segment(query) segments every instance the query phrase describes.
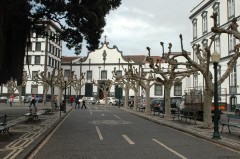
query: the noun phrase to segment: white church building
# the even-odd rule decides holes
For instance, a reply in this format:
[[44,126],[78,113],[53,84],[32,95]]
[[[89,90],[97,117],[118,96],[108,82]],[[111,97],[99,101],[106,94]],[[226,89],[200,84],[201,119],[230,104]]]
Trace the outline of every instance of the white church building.
[[[63,56],[62,59],[62,63],[61,67],[63,68],[64,74],[66,76],[70,76],[70,74],[73,70],[75,75],[79,78],[81,73],[85,73],[85,86],[83,86],[80,92],[81,96],[95,97],[98,99],[104,98],[102,92],[97,85],[94,85],[93,80],[99,85],[107,80],[112,80],[113,75],[112,72],[115,68],[118,74],[124,75],[124,69],[127,69],[129,64],[138,69],[143,68],[143,72],[150,72],[149,64],[147,60],[146,62],[147,55],[124,55],[122,51],[119,50],[117,46],[113,45],[112,48],[109,43],[105,40],[106,41],[102,42],[100,47],[94,51],[88,53],[86,57],[81,57],[77,56],[73,57],[69,57]],[[150,90],[150,97],[153,98],[164,98],[164,86],[161,84],[154,84]],[[182,86],[177,86],[172,88],[172,97],[176,96],[181,97],[183,94],[187,83],[190,87],[189,81],[191,81],[190,78],[187,78],[182,81]],[[117,85],[113,85],[109,91],[108,97],[109,96],[113,97],[117,95],[116,89]],[[69,95],[75,95],[76,93],[73,88],[68,88],[67,93]],[[144,92],[140,86],[139,89],[139,96],[144,95]],[[134,96],[133,90],[129,90],[129,96]],[[166,64],[162,64],[162,67],[168,68]],[[161,57],[155,56],[151,56],[156,59]],[[124,90],[122,96],[125,97]],[[159,75],[153,75],[156,77]]]

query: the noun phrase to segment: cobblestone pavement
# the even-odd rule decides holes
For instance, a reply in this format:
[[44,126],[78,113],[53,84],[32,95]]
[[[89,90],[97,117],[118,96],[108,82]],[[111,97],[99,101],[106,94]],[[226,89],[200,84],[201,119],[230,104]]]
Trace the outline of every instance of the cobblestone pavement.
[[[28,107],[23,105],[15,104],[13,108],[5,104],[0,104],[0,115],[6,113],[10,116],[13,115],[9,123],[17,123],[14,127],[10,128],[10,132],[14,135],[11,135],[0,133],[0,159],[13,159],[15,158],[20,159],[24,158],[29,155],[40,142],[44,140],[47,136],[64,118],[72,109],[72,106],[67,106],[67,113],[62,113],[62,117],[60,118],[59,111],[55,112],[51,115],[40,115],[39,120],[33,121],[28,121],[23,115],[23,113],[28,112]],[[239,129],[234,130],[230,135],[226,129],[222,134],[221,132],[221,140],[216,140],[212,139],[213,129],[203,129],[203,123],[197,120],[197,124],[192,123],[188,124],[184,122],[180,122],[177,120],[167,120],[156,115],[152,115],[142,112],[138,112],[128,109],[122,108],[122,110],[127,112],[152,121],[190,134],[222,145],[240,151],[240,146]],[[37,109],[49,108],[50,104],[45,105],[47,106],[39,105]]]
[[[48,135],[51,131],[66,115],[65,113],[61,113],[62,115],[60,119],[59,111],[53,112],[53,114],[49,115],[46,114],[40,115],[38,120],[34,120],[30,121],[22,115],[30,111],[27,106],[18,104],[15,103],[13,107],[9,107],[8,105],[4,104],[0,104],[0,115],[7,113],[6,114],[11,118],[8,118],[8,123],[16,123],[15,127],[9,128],[12,135],[0,133],[0,159],[10,159],[19,158],[17,159],[25,158],[38,144],[42,140]],[[38,110],[46,108],[50,108],[50,103],[48,103],[44,106],[39,103]],[[67,106],[68,113],[73,107]]]

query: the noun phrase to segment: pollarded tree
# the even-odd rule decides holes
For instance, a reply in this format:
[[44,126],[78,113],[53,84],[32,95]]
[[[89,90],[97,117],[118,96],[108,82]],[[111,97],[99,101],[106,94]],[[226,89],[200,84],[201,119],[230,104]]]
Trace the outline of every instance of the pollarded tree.
[[50,86],[51,88],[51,106],[53,110],[54,108],[54,103],[52,102],[54,102],[53,98],[54,100],[54,96],[53,92],[54,88],[57,83],[58,78],[57,77],[55,74],[55,67],[52,71],[52,72],[51,76],[48,77],[45,72],[46,71],[39,72],[37,76],[37,81],[39,81],[39,83],[43,84],[43,102],[44,106],[46,103],[46,99],[47,93],[49,89]]
[[78,80],[77,75],[74,75],[73,71],[69,79],[69,85],[73,87],[76,93],[76,95],[80,95],[80,91],[83,86],[84,86],[86,81],[85,80],[85,73],[81,73],[81,74]]
[[113,81],[108,79],[109,80],[105,80],[104,83],[99,84],[95,82],[94,78],[93,81],[92,81],[95,86],[96,86],[103,91],[105,101],[105,105],[108,105],[107,102],[108,93],[112,86],[113,85]]
[[156,82],[155,76],[154,78],[153,76],[153,72],[150,71],[149,73],[143,72],[143,71],[142,67],[138,72],[137,68],[136,68],[130,64],[129,64],[127,69],[123,70],[125,71],[125,78],[130,80],[130,89],[133,89],[134,91],[134,108],[136,111],[138,101],[137,96],[139,86],[140,86],[144,89],[145,93],[146,108],[146,112],[150,112],[150,89]]
[[[82,46],[83,39],[85,39],[87,43],[87,48],[92,51],[98,48],[99,40],[103,31],[103,29],[106,24],[105,16],[111,11],[119,7],[121,3],[121,0],[0,0],[0,19],[1,23],[0,28],[0,75],[1,73],[0,83],[6,83],[10,78],[17,79],[17,83],[22,83],[21,80],[25,53],[25,49],[30,38],[30,31],[36,32],[39,35],[47,36],[50,38],[59,38],[67,42],[67,48],[75,48],[76,54],[80,54]],[[62,32],[56,37],[49,35],[44,25],[39,25],[40,22],[46,20],[52,20],[60,26]]]
[[[184,51],[182,40],[182,35],[180,35],[182,51],[182,55],[188,60],[189,64],[198,70],[202,75],[204,79],[205,84],[204,95],[204,101],[203,105],[204,109],[204,118],[203,116],[204,123],[204,127],[207,128],[211,128],[212,121],[211,114],[211,109],[213,93],[213,76],[209,69],[210,67],[211,59],[210,61],[211,52],[211,48],[213,43],[215,39],[216,34],[220,34],[224,33],[233,35],[236,39],[240,39],[240,34],[238,30],[238,26],[235,17],[232,21],[230,25],[227,29],[222,29],[224,28],[217,27],[217,13],[215,13],[211,16],[214,20],[214,25],[212,28],[212,32],[215,33],[211,36],[209,45],[207,46],[203,49],[200,48],[200,45],[197,46],[195,50],[197,59],[198,59],[198,62],[194,61],[190,58],[185,50]],[[234,48],[234,53],[229,57],[229,61],[227,67],[227,68],[223,74],[218,80],[218,86],[222,84],[224,81],[229,75],[238,58],[240,44],[236,44]],[[222,73],[225,70],[221,70]]]
[[[148,53],[149,56],[147,60],[148,60],[150,64],[149,66],[153,71],[156,75],[160,75],[160,77],[157,77],[157,82],[158,82],[164,85],[164,91],[165,111],[165,118],[171,118],[171,99],[170,94],[171,96],[171,90],[172,86],[181,82],[185,77],[189,76],[197,70],[194,69],[188,70],[182,70],[180,71],[177,69],[181,67],[179,66],[186,66],[190,64],[186,63],[179,63],[172,54],[171,50],[172,46],[172,45],[170,42],[168,49],[169,49],[168,53],[165,54],[164,51],[164,43],[162,42],[160,43],[163,49],[161,60],[157,60],[155,64],[155,62],[153,58],[151,56],[150,49],[151,48],[147,47]],[[165,70],[161,68],[161,63],[163,62],[168,64],[168,68]],[[170,58],[170,56],[173,56],[173,58]]]

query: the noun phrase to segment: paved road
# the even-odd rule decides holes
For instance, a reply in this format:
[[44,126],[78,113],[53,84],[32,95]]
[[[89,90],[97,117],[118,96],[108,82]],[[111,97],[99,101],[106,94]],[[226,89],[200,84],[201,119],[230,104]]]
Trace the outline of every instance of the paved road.
[[222,158],[235,159],[240,158],[240,153],[218,145],[208,141],[197,138],[177,130],[161,125],[152,122],[125,112],[124,111],[114,107],[94,106],[89,106],[89,109],[74,109],[63,121],[33,153],[29,158],[40,159],[44,158],[53,159],[104,159],[153,159],[157,158],[166,159],[184,158],[201,159],[205,158],[212,159],[224,159]]

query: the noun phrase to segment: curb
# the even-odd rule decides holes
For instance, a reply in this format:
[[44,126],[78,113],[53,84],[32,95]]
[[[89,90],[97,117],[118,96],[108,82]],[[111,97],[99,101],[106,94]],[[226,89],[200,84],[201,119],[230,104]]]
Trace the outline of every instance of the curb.
[[224,140],[228,140],[227,138],[223,138],[219,140],[210,138],[212,136],[206,133],[208,132],[197,132],[199,133],[190,130],[190,128],[188,129],[182,128],[184,127],[174,125],[171,120],[168,121],[163,118],[161,119],[163,120],[156,119],[152,117],[148,116],[145,114],[141,114],[137,112],[136,112],[123,108],[122,110],[130,113],[136,116],[140,117],[158,124],[166,126],[170,128],[172,128],[191,135],[205,140],[213,143],[218,144],[225,147],[235,150],[239,152],[240,151],[240,147],[235,144],[237,143],[232,142],[228,143]]
[[[48,129],[45,129],[47,130],[42,133],[44,134],[42,134],[32,143],[21,152],[17,157],[19,159],[27,159],[38,146],[44,141],[47,137],[59,124],[60,123],[66,118],[69,113],[73,110],[72,107],[64,114],[62,112],[62,115],[60,119],[60,120],[55,121],[54,123],[50,125]],[[59,113],[56,113],[58,114],[54,114],[57,116],[59,116]]]

